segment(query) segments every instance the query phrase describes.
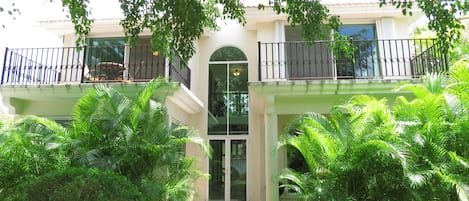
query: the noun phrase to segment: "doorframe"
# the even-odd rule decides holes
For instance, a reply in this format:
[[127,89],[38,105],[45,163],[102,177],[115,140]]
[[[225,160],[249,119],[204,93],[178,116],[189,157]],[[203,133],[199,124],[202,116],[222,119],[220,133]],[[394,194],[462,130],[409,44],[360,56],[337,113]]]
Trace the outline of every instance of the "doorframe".
[[[225,169],[224,198],[225,201],[230,201],[231,191],[231,141],[236,140],[244,140],[246,144],[246,201],[248,200],[249,190],[248,186],[249,180],[249,162],[248,158],[249,148],[248,144],[249,140],[248,139],[249,135],[248,134],[244,135],[208,135],[207,139],[209,144],[211,140],[221,140],[225,141],[225,162],[224,160]],[[210,201],[210,180],[207,184],[207,194],[208,196],[207,201]],[[207,166],[210,170],[210,163],[211,159],[209,158],[207,161]]]
[[[209,145],[211,140],[221,140],[225,141],[225,159],[224,163],[225,167],[225,175],[224,192],[225,190],[224,199],[226,201],[231,201],[231,146],[231,141],[236,140],[244,140],[246,144],[246,195],[245,199],[248,200],[249,194],[249,179],[250,175],[249,166],[249,161],[250,157],[248,153],[249,153],[249,128],[246,134],[240,135],[229,135],[229,127],[227,127],[226,134],[224,135],[207,135],[207,140]],[[232,47],[236,48],[243,53],[247,60],[239,60],[217,61],[208,61],[208,70],[210,70],[210,65],[215,64],[219,64],[226,65],[227,71],[227,77],[229,80],[230,72],[230,67],[234,65],[241,64],[247,64],[247,73],[249,73],[249,63],[247,59],[246,55],[240,48],[232,46],[224,46],[227,47]],[[209,201],[210,197],[210,181],[206,182],[207,188],[207,192],[206,193],[207,197],[207,201]],[[210,163],[211,159],[209,157],[207,161],[208,173],[210,171]],[[230,115],[228,110],[227,119],[229,123]],[[248,112],[248,126],[249,124],[249,114]],[[225,48],[221,46],[217,51],[222,48]],[[249,82],[249,78],[245,81]]]

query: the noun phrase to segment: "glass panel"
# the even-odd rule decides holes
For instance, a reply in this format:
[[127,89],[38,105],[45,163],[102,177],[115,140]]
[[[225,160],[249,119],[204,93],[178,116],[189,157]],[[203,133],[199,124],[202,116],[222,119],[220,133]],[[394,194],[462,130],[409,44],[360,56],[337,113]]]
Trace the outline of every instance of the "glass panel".
[[229,69],[229,92],[228,97],[229,103],[227,109],[229,112],[229,127],[230,135],[243,135],[248,134],[248,88],[247,84],[248,78],[248,71],[247,64],[230,64]]
[[94,38],[89,40],[89,46],[87,49],[87,61],[90,75],[92,80],[114,80],[123,79],[124,63],[125,42],[123,38]]
[[331,39],[328,37],[315,41],[311,46],[304,43],[303,31],[301,27],[297,26],[298,27],[285,26],[285,38],[286,42],[283,48],[285,49],[285,55],[289,78],[292,79],[326,78],[332,77],[332,63],[331,59],[332,55],[326,41]]
[[353,60],[349,58],[346,58],[342,55],[338,55],[337,64],[337,74],[343,78],[350,78],[375,76],[379,76],[379,69],[377,51],[377,47],[375,39],[375,25],[345,25],[338,31],[343,35],[348,36],[352,43],[357,49],[353,56]]
[[339,33],[343,35],[348,36],[353,38],[353,40],[374,40],[375,38],[375,36],[374,25],[368,24],[369,25],[364,24],[362,25],[342,25],[344,26],[340,28]]
[[209,163],[209,172],[210,176],[209,185],[210,192],[209,193],[209,200],[214,200],[219,201],[224,200],[225,192],[225,140],[210,140],[210,144],[213,150],[212,158]]
[[246,140],[232,140],[231,143],[231,180],[230,184],[231,200],[242,201],[246,201],[246,176],[247,178],[246,169]]
[[247,59],[243,52],[237,48],[235,47],[223,47],[214,52],[210,58],[210,61],[246,61]]
[[228,99],[227,94],[228,94],[227,83],[227,64],[211,64],[209,67],[209,98],[208,102],[209,106],[208,117],[208,135],[226,135],[227,130],[228,116],[226,108],[227,108]]

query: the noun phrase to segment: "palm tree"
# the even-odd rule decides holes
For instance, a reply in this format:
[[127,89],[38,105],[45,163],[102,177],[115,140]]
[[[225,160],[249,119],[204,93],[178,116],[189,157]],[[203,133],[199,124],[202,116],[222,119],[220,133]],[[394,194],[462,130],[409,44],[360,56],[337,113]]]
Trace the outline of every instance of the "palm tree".
[[281,179],[289,181],[284,186],[294,191],[299,192],[302,200],[385,200],[392,196],[398,200],[408,200],[411,194],[407,187],[404,175],[406,164],[406,151],[401,144],[399,137],[400,134],[397,123],[394,119],[384,99],[378,100],[368,96],[355,96],[346,103],[342,105],[335,106],[328,117],[318,114],[312,113],[301,116],[293,121],[287,130],[287,134],[278,146],[292,146],[301,153],[308,167],[307,172],[303,173],[288,169],[281,175]]
[[[61,126],[54,121],[34,116],[27,116],[16,119],[11,116],[1,113],[0,134],[0,197],[5,198],[9,196],[13,196],[17,193],[17,189],[27,181],[33,180],[41,175],[54,170],[68,167],[69,163],[68,159],[61,150],[51,150],[56,145],[55,132],[64,132]],[[54,132],[48,128],[54,128]],[[41,125],[36,123],[41,121]]]
[[467,142],[469,139],[469,114],[467,113],[469,100],[467,94],[469,91],[469,75],[467,65],[461,68],[454,66],[455,68],[451,74],[451,79],[447,81],[448,84],[445,88],[442,83],[444,78],[440,75],[434,74],[427,75],[424,84],[415,84],[403,85],[399,90],[405,89],[412,92],[417,97],[411,101],[403,97],[399,97],[393,110],[397,119],[414,123],[406,126],[402,138],[409,144],[411,164],[409,170],[408,176],[415,191],[420,195],[423,200],[429,200],[433,199],[444,200],[468,200],[468,195],[465,189],[469,183],[469,159]]
[[328,117],[317,114],[309,114],[301,116],[291,123],[286,136],[280,146],[292,146],[301,153],[308,167],[305,173],[288,170],[280,177],[290,182],[283,185],[299,193],[304,200],[468,200],[469,168],[469,149],[467,144],[469,136],[469,66],[467,60],[454,65],[449,80],[444,80],[441,75],[431,74],[426,77],[423,84],[406,84],[397,89],[411,91],[416,97],[410,101],[404,97],[398,97],[392,109],[388,108],[385,101],[365,96],[355,96],[345,104],[334,107]]
[[144,194],[152,200],[186,200],[193,193],[191,185],[201,174],[192,167],[193,159],[185,156],[184,149],[185,144],[190,142],[199,144],[208,153],[208,146],[186,126],[174,124],[170,124],[166,110],[163,103],[156,101],[157,95],[163,96],[176,88],[175,84],[161,79],[155,79],[149,83],[138,92],[135,98],[127,96],[112,88],[105,85],[99,85],[78,101],[73,112],[72,121],[67,144],[72,148],[72,166],[90,167],[114,171],[125,176],[140,187]]
[[188,127],[169,122],[167,113],[163,102],[158,102],[157,98],[163,98],[177,87],[176,84],[160,79],[155,79],[140,88],[135,97],[130,97],[106,85],[97,85],[78,101],[74,108],[71,122],[69,127],[65,127],[52,120],[30,116],[11,123],[5,121],[0,124],[0,163],[0,195],[5,198],[8,192],[12,194],[8,199],[22,194],[14,191],[20,185],[28,186],[24,181],[34,184],[44,179],[52,181],[49,177],[42,175],[52,175],[69,174],[68,169],[76,168],[80,169],[95,168],[113,173],[124,177],[137,187],[146,200],[164,201],[179,200],[188,200],[194,192],[192,185],[198,177],[202,175],[193,165],[194,159],[185,156],[184,147],[186,143],[195,143],[200,145],[205,152],[209,153],[208,145]]

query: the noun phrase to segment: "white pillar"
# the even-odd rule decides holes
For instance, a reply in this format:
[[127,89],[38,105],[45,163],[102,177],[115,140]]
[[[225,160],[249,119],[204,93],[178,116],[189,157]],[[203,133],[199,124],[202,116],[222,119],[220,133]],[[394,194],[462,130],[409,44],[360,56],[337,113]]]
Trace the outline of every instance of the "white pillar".
[[381,18],[377,23],[379,31],[377,32],[379,33],[378,38],[381,39],[394,39],[396,36],[396,29],[395,25],[394,18],[386,17],[388,18]]
[[399,70],[397,67],[399,66],[397,61],[398,53],[396,50],[397,47],[399,47],[396,40],[391,40],[396,38],[396,30],[394,18],[387,17],[377,20],[377,25],[378,39],[383,40],[378,42],[378,46],[380,54],[380,58],[386,59],[386,63],[381,64],[381,71],[384,78],[398,76],[393,72],[398,72]]
[[286,78],[287,76],[285,57],[285,26],[283,21],[279,20],[275,21],[275,41],[273,41],[279,44],[273,47],[272,47],[274,52],[274,56],[273,60],[276,61],[273,66],[274,66],[274,72],[275,76],[282,80]]
[[266,195],[266,201],[279,201],[279,183],[278,174],[279,176],[278,167],[278,154],[277,150],[278,136],[278,120],[277,115],[274,110],[274,105],[275,101],[273,96],[267,96],[266,99],[266,111],[264,120],[265,122],[265,161]]
[[275,22],[275,42],[285,42],[285,29],[283,21],[279,20],[278,20],[276,21]]

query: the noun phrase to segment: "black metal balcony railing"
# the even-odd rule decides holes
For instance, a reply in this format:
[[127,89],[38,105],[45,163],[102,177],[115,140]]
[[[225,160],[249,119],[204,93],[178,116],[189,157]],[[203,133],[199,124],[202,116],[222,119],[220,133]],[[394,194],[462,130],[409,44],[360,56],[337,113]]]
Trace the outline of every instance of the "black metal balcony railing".
[[82,83],[91,82],[120,82],[125,81],[140,82],[144,82],[160,76],[168,77],[173,81],[180,82],[189,88],[191,71],[179,57],[172,60],[168,59],[163,55],[152,52],[150,45],[139,45],[134,47],[120,46],[94,47],[96,46],[82,48],[80,51],[77,47],[54,48],[26,48],[12,49],[6,48],[3,68],[1,80],[1,85],[19,85],[52,84],[71,83],[78,82]]
[[435,39],[392,39],[390,40],[356,40],[351,42],[354,48],[352,56],[345,56],[345,53],[331,51],[328,44],[332,41],[315,41],[312,45],[308,45],[304,42],[258,43],[259,64],[259,81],[291,80],[324,79],[373,79],[406,78],[415,78],[420,77],[429,72],[446,72],[448,69],[448,64],[447,55],[443,54],[436,43]]

